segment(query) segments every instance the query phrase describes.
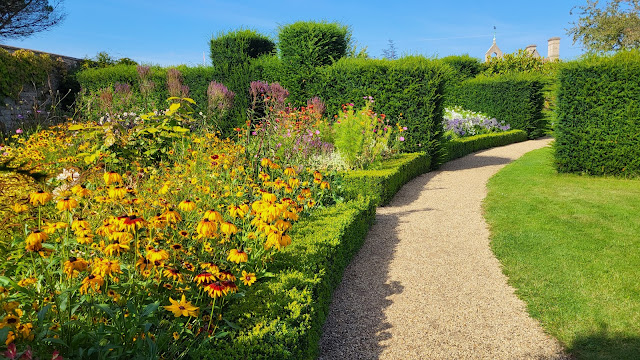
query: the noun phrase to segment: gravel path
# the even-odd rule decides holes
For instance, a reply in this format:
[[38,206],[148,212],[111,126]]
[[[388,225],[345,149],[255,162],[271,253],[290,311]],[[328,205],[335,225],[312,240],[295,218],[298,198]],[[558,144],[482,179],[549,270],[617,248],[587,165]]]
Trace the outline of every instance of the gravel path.
[[548,145],[550,139],[539,139],[479,152],[443,165],[440,170],[424,174],[405,185],[388,206],[377,209],[375,224],[369,232],[364,245],[346,269],[342,282],[335,291],[320,343],[320,359],[564,359],[562,348],[554,339],[544,333],[539,323],[528,316],[525,304],[517,298],[502,272],[500,264],[490,250],[487,225],[482,215],[481,203],[486,195],[486,181],[506,164],[532,150]]

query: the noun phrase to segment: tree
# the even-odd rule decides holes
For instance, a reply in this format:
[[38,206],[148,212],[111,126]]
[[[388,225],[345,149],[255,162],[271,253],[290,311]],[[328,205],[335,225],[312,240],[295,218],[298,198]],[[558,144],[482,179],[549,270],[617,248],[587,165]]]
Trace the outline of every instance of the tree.
[[382,50],[383,56],[383,58],[390,60],[395,60],[398,58],[396,49],[393,40],[388,40],[388,48]]
[[15,39],[27,37],[35,33],[47,30],[61,22],[65,16],[60,10],[62,0],[2,0],[0,3],[0,38],[13,38]]
[[628,49],[640,48],[640,0],[612,0],[604,6],[599,6],[599,0],[588,0],[586,5],[572,8],[571,15],[578,8],[579,20],[572,23],[573,27],[567,30],[567,34],[573,36],[573,43],[581,42],[588,51],[614,51]]

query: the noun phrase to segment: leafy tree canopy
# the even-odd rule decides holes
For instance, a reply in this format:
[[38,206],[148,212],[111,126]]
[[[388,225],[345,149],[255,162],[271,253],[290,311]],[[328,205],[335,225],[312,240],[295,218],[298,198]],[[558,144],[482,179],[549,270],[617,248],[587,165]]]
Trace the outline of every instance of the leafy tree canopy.
[[61,0],[2,0],[0,3],[0,39],[5,38],[13,38],[15,39],[27,37],[35,33],[47,30],[51,27],[57,25],[63,20],[65,15],[60,12]]
[[587,0],[587,4],[572,9],[571,15],[577,10],[579,17],[578,21],[572,23],[573,27],[567,30],[567,34],[573,37],[574,44],[579,42],[589,51],[614,51],[628,49],[640,48],[640,0],[613,0],[603,5],[597,0]]

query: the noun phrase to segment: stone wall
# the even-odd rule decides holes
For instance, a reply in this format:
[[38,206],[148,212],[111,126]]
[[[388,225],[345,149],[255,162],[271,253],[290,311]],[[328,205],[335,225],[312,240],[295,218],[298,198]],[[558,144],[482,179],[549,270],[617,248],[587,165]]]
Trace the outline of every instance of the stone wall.
[[[55,72],[49,75],[48,84],[41,88],[37,88],[32,84],[22,84],[23,88],[17,100],[10,97],[0,98],[0,133],[3,132],[7,134],[13,133],[17,129],[23,127],[26,122],[30,125],[43,125],[48,116],[47,111],[53,102],[58,100],[65,94],[56,95],[61,81],[61,77],[59,73]],[[37,54],[47,54],[56,59],[62,59],[69,70],[79,66],[83,60],[78,58],[32,50],[26,49]],[[23,48],[4,45],[0,44],[0,47],[12,53]]]

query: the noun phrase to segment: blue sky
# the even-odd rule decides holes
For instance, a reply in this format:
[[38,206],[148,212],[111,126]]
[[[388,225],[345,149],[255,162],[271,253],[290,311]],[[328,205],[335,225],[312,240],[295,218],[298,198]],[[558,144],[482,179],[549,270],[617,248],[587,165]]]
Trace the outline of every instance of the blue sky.
[[536,43],[541,56],[547,56],[547,40],[552,37],[561,36],[560,59],[568,60],[579,56],[584,51],[566,35],[566,30],[578,17],[569,13],[574,6],[584,4],[587,0],[486,1],[472,0],[416,1],[366,1],[335,0],[308,2],[288,0],[262,1],[245,0],[227,1],[203,0],[169,1],[163,0],[64,0],[64,7],[67,17],[62,24],[50,30],[20,41],[3,39],[3,44],[77,57],[95,57],[98,52],[105,51],[115,58],[128,57],[142,63],[168,66],[182,64],[195,65],[203,63],[203,52],[209,65],[208,42],[216,33],[250,27],[277,40],[277,27],[301,20],[309,20],[337,22],[347,25],[351,28],[353,39],[359,47],[366,47],[371,57],[381,57],[383,49],[388,48],[388,40],[393,40],[399,54],[418,54],[443,57],[449,55],[468,54],[481,59],[491,45],[495,25],[498,45],[506,54]]

